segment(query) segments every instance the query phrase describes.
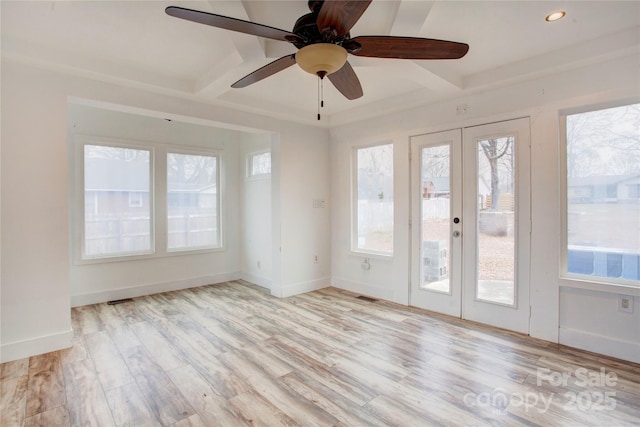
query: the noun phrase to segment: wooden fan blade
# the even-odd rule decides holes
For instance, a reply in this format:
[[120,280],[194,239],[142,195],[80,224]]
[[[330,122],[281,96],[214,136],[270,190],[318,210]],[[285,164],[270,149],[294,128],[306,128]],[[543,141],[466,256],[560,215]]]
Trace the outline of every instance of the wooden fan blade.
[[320,9],[316,23],[321,34],[328,34],[334,37],[340,37],[346,35],[359,19],[368,7],[372,0],[325,0]]
[[359,98],[363,96],[363,91],[359,80],[350,64],[347,61],[341,69],[327,76],[332,83],[347,99],[352,100]]
[[296,63],[295,59],[295,55],[291,54],[280,58],[262,67],[246,76],[234,83],[231,87],[236,88],[243,88],[259,81],[274,74],[287,68]]
[[292,42],[301,40],[296,34],[276,28],[235,18],[174,6],[169,6],[164,10],[168,15],[190,21],[224,29],[276,40]]
[[381,36],[359,36],[350,40],[361,45],[361,49],[351,52],[356,56],[423,60],[440,59],[457,59],[461,58],[468,52],[469,46],[464,43],[431,39],[411,37]]

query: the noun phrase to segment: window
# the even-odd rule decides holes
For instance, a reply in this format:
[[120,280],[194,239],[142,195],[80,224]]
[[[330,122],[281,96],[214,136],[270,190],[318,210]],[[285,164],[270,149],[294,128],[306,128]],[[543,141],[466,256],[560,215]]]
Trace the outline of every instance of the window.
[[[103,259],[112,260],[123,257],[158,257],[177,252],[218,249],[222,247],[220,200],[220,155],[211,150],[187,152],[160,144],[151,145],[140,143],[105,140],[89,137],[81,137],[76,150],[76,179],[79,184],[76,199],[76,218],[81,219],[75,223],[77,261],[82,262],[98,262]],[[154,160],[165,158],[167,162]]]
[[634,104],[567,114],[565,118],[566,180],[565,190],[566,200],[564,242],[565,274],[570,277],[583,277],[605,282],[640,285],[640,201],[637,196],[640,185],[640,104]]
[[83,258],[94,258],[130,254],[150,253],[152,249],[150,197],[152,193],[152,186],[150,180],[150,173],[152,165],[150,150],[94,145],[84,145],[84,225]]
[[267,175],[271,173],[271,152],[262,152],[260,153],[253,153],[248,156],[247,165],[248,177],[254,177],[263,175]]
[[218,168],[216,156],[167,153],[167,192],[168,250],[178,250],[215,247],[219,246],[218,205]]
[[354,211],[352,247],[354,251],[385,255],[393,255],[394,196],[393,191],[393,144],[385,144],[362,148],[357,148],[354,152]]

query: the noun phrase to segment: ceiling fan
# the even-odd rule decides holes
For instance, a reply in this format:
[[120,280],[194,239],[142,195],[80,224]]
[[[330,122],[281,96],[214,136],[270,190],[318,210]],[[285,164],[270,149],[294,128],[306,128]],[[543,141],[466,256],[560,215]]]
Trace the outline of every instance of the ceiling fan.
[[195,22],[229,30],[291,43],[299,49],[297,53],[284,56],[247,75],[233,84],[232,88],[242,88],[264,79],[297,63],[305,71],[318,75],[321,81],[326,75],[340,93],[350,100],[357,99],[363,95],[362,87],[357,76],[347,60],[347,54],[367,57],[408,59],[413,60],[458,59],[463,57],[469,49],[468,44],[449,41],[414,37],[380,36],[359,36],[351,38],[349,32],[370,4],[372,0],[309,0],[308,5],[311,12],[300,17],[296,22],[292,32],[252,22],[210,13],[173,6],[167,7],[165,11],[168,15]]

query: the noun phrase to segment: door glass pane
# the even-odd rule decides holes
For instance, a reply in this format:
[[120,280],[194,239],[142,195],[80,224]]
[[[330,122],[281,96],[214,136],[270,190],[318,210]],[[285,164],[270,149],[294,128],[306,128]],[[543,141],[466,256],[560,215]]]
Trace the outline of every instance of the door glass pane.
[[515,300],[514,280],[515,276],[515,249],[514,218],[516,201],[515,188],[515,159],[514,152],[515,138],[511,136],[482,140],[477,142],[478,175],[477,179],[478,185],[477,192],[478,244],[476,298],[478,299],[502,304],[513,305]]
[[450,145],[442,145],[423,148],[421,152],[421,172],[422,204],[421,209],[422,225],[421,289],[450,293],[449,273],[450,269],[450,250],[449,246],[451,233],[450,224]]

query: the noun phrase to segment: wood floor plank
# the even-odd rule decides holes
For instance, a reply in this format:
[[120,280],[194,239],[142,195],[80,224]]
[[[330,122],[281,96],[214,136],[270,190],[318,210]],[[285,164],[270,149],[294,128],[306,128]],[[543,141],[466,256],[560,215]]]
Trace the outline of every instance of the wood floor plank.
[[198,414],[196,414],[192,416],[184,419],[173,424],[172,427],[210,427],[205,424],[205,423]]
[[106,427],[115,426],[112,415],[91,359],[86,359],[64,365],[63,368],[66,387],[67,407],[69,414],[70,423],[74,426],[87,426]]
[[120,314],[115,305],[111,305],[106,303],[98,304],[93,306],[96,313],[100,322],[104,325],[105,329],[110,330],[121,328],[127,325],[127,323],[123,317]]
[[134,379],[116,347],[113,343],[109,335],[106,331],[102,331],[85,335],[86,344],[94,364],[99,379],[104,391],[106,391],[126,385],[134,382]]
[[320,408],[298,397],[286,388],[283,388],[277,380],[270,377],[259,367],[247,360],[235,357],[235,353],[230,353],[221,354],[220,358],[223,362],[252,386],[253,389],[274,406],[298,423],[302,425],[315,426],[328,426],[336,424],[339,421],[334,417]]
[[24,425],[27,401],[27,392],[28,376],[24,376],[14,377],[0,381],[0,425],[4,427],[19,427]]
[[[174,347],[171,342],[166,339],[150,322],[146,321],[132,324],[130,328],[146,348],[153,359],[161,368],[167,371],[184,366],[185,362],[181,358],[180,354]],[[163,328],[163,324],[157,327]]]
[[118,427],[125,426],[155,427],[162,425],[152,413],[141,391],[136,383],[131,383],[106,391],[106,398],[115,422]]
[[29,363],[29,358],[17,359],[19,360],[4,363],[0,364],[0,381],[2,381],[19,377],[28,375]]
[[187,398],[205,424],[213,426],[217,425],[224,426],[249,426],[251,423],[243,417],[241,413],[225,398],[217,393],[217,391],[200,376],[195,369],[190,366],[186,366],[169,372],[169,375],[178,388]]
[[[128,425],[194,427],[250,425],[261,426],[427,426],[431,425],[536,426],[640,426],[640,365],[535,339],[523,335],[381,300],[376,302],[361,301],[353,292],[330,288],[282,299],[272,297],[268,290],[241,280],[137,298],[118,305],[101,304],[72,308],[73,348],[0,365],[0,426],[121,426]],[[575,374],[581,372],[596,375],[603,370],[617,375],[615,383],[584,385]],[[613,408],[584,407],[606,392],[616,401]],[[540,370],[570,377],[561,384],[540,381]]]
[[25,427],[69,427],[71,426],[68,413],[66,406],[61,406],[35,415],[25,420]]
[[75,362],[81,360],[83,360],[89,357],[86,347],[85,342],[85,337],[82,335],[78,336],[74,336],[72,339],[72,347],[65,349],[59,351],[60,361],[62,365]]
[[230,399],[230,403],[234,405],[252,425],[264,427],[280,426],[291,427],[305,425],[296,422],[258,393],[252,391],[240,394]]
[[76,335],[81,335],[104,330],[105,326],[100,319],[93,305],[77,307],[75,307],[71,313],[73,329]]
[[34,415],[66,404],[65,386],[59,352],[52,352],[30,358],[29,369],[26,412],[24,416],[29,417]]
[[298,394],[321,408],[328,413],[332,415],[341,422],[348,426],[382,426],[386,425],[383,420],[377,417],[372,413],[364,408],[347,399],[343,396],[321,383],[302,373],[292,372],[282,377],[281,381]]
[[193,408],[171,381],[166,372],[158,365],[154,361],[150,353],[143,347],[138,347],[126,350],[123,356],[141,391],[145,397],[153,414],[164,425],[170,425],[190,416],[196,413]]
[[121,303],[114,306],[120,315],[129,325],[147,320],[137,309],[135,299],[133,301]]

